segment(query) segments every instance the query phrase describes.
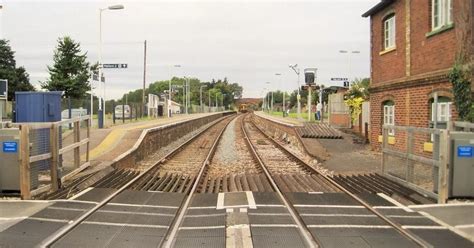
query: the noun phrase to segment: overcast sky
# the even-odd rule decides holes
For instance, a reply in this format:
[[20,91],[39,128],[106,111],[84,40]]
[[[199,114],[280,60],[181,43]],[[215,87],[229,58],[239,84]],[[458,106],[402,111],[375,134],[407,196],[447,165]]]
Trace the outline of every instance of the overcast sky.
[[[107,97],[119,98],[126,92],[141,87],[143,78],[143,41],[147,39],[147,83],[169,79],[170,75],[196,77],[204,81],[226,77],[232,82],[236,82],[244,86],[244,97],[261,97],[268,81],[273,89],[295,90],[297,86],[297,76],[287,65],[297,63],[302,70],[308,67],[318,67],[318,82],[327,85],[341,85],[342,83],[329,81],[331,77],[368,77],[370,69],[370,43],[369,20],[361,17],[362,13],[381,0],[344,0],[282,1],[139,1],[40,1],[0,0],[3,7],[0,11],[0,37],[7,38],[16,54],[17,64],[25,67],[30,76],[30,81],[39,89],[39,82],[48,76],[46,66],[52,64],[53,51],[58,37],[69,36],[81,43],[82,50],[87,52],[89,62],[98,61],[99,9],[114,4],[123,4],[126,9],[117,11],[105,11],[102,16],[103,26],[103,63],[128,63],[128,69],[108,69],[104,71],[107,81]],[[340,54],[339,50],[360,51],[360,54]],[[182,65],[180,69],[172,68],[176,64]],[[274,73],[282,73],[281,78],[276,77]]]

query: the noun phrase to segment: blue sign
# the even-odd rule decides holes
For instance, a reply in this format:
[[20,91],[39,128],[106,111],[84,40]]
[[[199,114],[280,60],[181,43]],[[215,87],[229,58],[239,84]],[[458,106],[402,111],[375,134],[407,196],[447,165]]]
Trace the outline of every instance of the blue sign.
[[457,149],[457,156],[460,157],[473,157],[473,147],[471,146],[458,146]]
[[6,153],[17,153],[18,149],[18,143],[14,141],[11,141],[7,142],[3,142],[3,152]]

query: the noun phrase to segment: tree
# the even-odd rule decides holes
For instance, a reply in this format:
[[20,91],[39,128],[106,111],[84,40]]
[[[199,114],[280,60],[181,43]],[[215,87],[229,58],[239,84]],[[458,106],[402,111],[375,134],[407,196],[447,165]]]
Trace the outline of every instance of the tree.
[[24,67],[16,67],[16,62],[14,56],[14,51],[12,51],[7,40],[0,40],[0,79],[8,79],[8,100],[14,100],[14,93],[17,91],[35,91],[34,86],[30,84],[29,80],[29,76]]
[[368,78],[365,78],[361,79],[355,79],[351,84],[349,91],[346,92],[345,97],[349,99],[359,98],[359,97],[365,100],[369,100],[369,93],[368,88],[369,90],[370,79]]
[[69,37],[58,38],[58,44],[54,52],[53,60],[55,65],[47,67],[50,75],[49,79],[41,84],[41,87],[50,91],[64,91],[64,97],[81,98],[85,96],[87,91],[91,89],[89,81],[92,69],[87,61],[87,53],[82,53],[80,47],[80,43],[77,43]]

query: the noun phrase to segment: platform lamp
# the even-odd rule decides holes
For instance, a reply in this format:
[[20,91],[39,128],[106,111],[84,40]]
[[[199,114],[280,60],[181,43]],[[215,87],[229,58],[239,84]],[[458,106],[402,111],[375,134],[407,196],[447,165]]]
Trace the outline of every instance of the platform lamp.
[[297,85],[298,83],[297,92],[297,118],[300,119],[301,119],[301,108],[300,97],[301,99],[300,90],[300,69],[298,68],[298,64],[292,65],[290,63],[289,68],[291,68],[297,75]]
[[[99,65],[98,70],[99,92],[98,97],[99,95],[99,107],[98,116],[100,116],[98,119],[99,124],[99,128],[103,128],[105,119],[105,79],[104,82],[103,91],[103,95],[100,94],[101,90],[100,88],[102,83],[102,66],[103,68],[102,61],[102,12],[108,10],[120,10],[124,9],[124,5],[118,4],[120,5],[112,5],[106,8],[99,8],[99,59],[98,61]],[[104,101],[104,105],[102,109],[102,100]]]

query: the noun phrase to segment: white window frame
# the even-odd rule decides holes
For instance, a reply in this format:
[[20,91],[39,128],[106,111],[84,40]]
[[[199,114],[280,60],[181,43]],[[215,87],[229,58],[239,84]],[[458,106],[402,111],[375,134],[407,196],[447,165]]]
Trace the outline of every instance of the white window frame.
[[396,47],[396,41],[395,43],[396,37],[395,35],[396,31],[396,22],[395,15],[393,15],[388,18],[384,20],[383,30],[384,36],[384,50],[387,50],[392,49]]
[[[452,102],[438,102],[437,111],[438,119],[437,117],[437,122],[446,122],[450,120],[451,120],[451,110]],[[435,103],[432,103],[432,106],[431,111],[432,109],[431,121],[434,121],[435,117],[435,111],[434,113],[435,107]],[[443,114],[443,109],[445,110]]]
[[[395,106],[393,105],[384,105],[383,108],[383,124],[386,125],[395,125]],[[394,129],[390,129],[389,128],[388,133],[390,136],[394,136],[395,135],[395,131]]]
[[431,12],[432,30],[436,30],[453,23],[452,18],[452,0],[432,0],[432,8]]

